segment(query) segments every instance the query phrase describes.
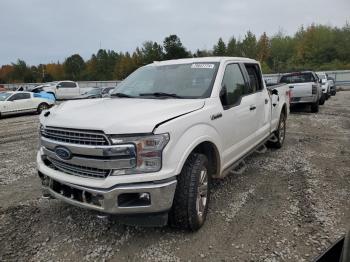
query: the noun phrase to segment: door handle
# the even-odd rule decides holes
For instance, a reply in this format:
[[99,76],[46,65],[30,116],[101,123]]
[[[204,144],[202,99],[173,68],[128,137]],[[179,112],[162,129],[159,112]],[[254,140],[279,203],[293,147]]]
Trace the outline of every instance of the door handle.
[[294,88],[294,86],[289,86],[289,88]]
[[252,111],[256,109],[256,106],[250,106],[250,111]]

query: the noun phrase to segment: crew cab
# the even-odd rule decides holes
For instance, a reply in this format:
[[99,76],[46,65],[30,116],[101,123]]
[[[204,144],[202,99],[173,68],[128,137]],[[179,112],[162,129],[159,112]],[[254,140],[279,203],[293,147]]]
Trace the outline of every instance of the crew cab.
[[7,115],[19,114],[23,113],[36,112],[40,114],[43,110],[45,110],[54,105],[54,101],[46,98],[39,94],[35,94],[30,92],[15,91],[17,92],[6,91],[8,92],[0,92],[0,117]]
[[300,104],[311,104],[311,112],[315,113],[319,111],[319,105],[323,105],[325,101],[325,97],[322,91],[319,79],[315,73],[311,71],[304,71],[302,72],[298,72],[283,74],[279,80],[279,83],[289,84],[288,85],[290,89],[291,100],[290,101],[291,105]]
[[46,83],[47,84],[39,85],[32,90],[30,91],[35,92],[38,90],[44,91],[53,95],[54,95],[55,99],[62,100],[71,99],[76,97],[80,95],[81,94],[81,90],[78,83],[77,82],[69,81],[65,80],[67,81],[62,81]]
[[41,180],[44,196],[59,199],[73,205],[98,211],[106,214],[123,215],[119,217],[128,223],[135,220],[142,221],[158,221],[154,224],[164,225],[168,223],[172,226],[193,230],[199,229],[206,219],[213,179],[223,178],[230,173],[242,173],[245,166],[244,158],[255,151],[263,152],[266,145],[280,148],[284,143],[286,131],[286,120],[289,113],[289,89],[287,85],[281,85],[267,89],[262,78],[260,65],[257,61],[246,58],[224,57],[210,57],[206,58],[193,58],[156,62],[140,68],[118,85],[109,98],[67,101],[40,115],[40,148],[37,155],[38,174]]

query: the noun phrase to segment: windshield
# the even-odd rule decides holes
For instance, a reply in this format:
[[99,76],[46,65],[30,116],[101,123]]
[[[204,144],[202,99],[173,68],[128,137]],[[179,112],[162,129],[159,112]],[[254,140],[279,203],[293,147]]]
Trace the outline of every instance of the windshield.
[[280,80],[280,83],[287,83],[285,84],[294,83],[302,83],[311,82],[315,82],[316,80],[313,75],[312,73],[299,73],[301,74],[296,74],[286,75],[282,76]]
[[5,101],[10,95],[11,97],[11,93],[3,92],[5,93],[0,93],[0,101]]
[[182,98],[201,98],[210,97],[211,91],[218,67],[219,63],[213,63],[196,63],[171,65],[153,66],[146,66],[139,69],[133,73],[121,83],[116,88],[111,94],[120,93],[134,97],[139,97],[146,94],[150,95],[155,93],[162,94],[173,94]]
[[326,75],[318,74],[317,76],[321,79],[326,79]]
[[85,93],[88,95],[97,95],[101,93],[101,89],[99,88],[94,88]]

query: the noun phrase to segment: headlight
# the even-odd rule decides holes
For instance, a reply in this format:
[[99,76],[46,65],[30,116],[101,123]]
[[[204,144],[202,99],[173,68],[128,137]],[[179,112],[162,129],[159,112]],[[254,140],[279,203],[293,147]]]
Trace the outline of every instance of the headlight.
[[160,170],[162,166],[162,152],[168,142],[170,137],[169,134],[158,134],[156,135],[150,135],[126,137],[118,136],[111,136],[111,140],[113,144],[134,144],[136,149],[136,167],[132,169],[121,170],[117,170],[112,174],[116,175],[137,173],[156,172]]

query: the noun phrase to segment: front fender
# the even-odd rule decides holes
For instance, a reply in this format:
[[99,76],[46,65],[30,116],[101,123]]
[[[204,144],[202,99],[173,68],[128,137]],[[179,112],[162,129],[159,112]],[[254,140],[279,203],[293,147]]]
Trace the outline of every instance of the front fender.
[[[204,123],[200,123],[187,129],[178,137],[176,139],[170,146],[171,150],[167,151],[165,158],[164,157],[165,163],[163,164],[175,167],[175,173],[178,174],[180,173],[184,164],[188,157],[195,148],[200,144],[204,142],[210,142],[217,148],[217,152],[221,152],[222,146],[219,134],[213,127]],[[219,163],[222,167],[221,158],[219,155],[220,161]]]

